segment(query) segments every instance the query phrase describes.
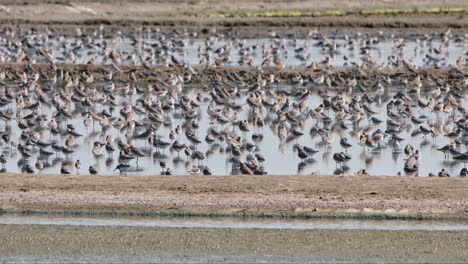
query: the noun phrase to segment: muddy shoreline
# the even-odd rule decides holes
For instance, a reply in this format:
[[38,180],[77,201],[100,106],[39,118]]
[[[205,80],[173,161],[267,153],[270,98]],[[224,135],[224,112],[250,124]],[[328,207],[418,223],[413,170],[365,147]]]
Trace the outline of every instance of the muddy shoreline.
[[367,177],[355,176],[212,176],[183,176],[167,177],[163,176],[143,177],[38,175],[4,174],[0,179],[0,203],[3,213],[45,213],[69,214],[150,215],[170,215],[227,216],[310,217],[398,218],[419,219],[427,218],[436,219],[441,218],[468,219],[468,200],[466,196],[468,181],[464,178],[437,178],[378,176]]
[[103,18],[99,19],[67,20],[69,21],[55,20],[7,19],[0,19],[2,26],[17,25],[36,27],[41,26],[51,26],[57,28],[71,26],[97,26],[101,25],[110,26],[126,30],[130,30],[134,27],[144,26],[151,27],[182,28],[192,28],[207,29],[216,27],[223,31],[240,30],[251,30],[258,27],[269,28],[274,28],[280,32],[286,33],[290,27],[305,28],[315,27],[322,28],[343,28],[345,32],[352,32],[354,28],[360,28],[365,31],[371,30],[392,29],[406,29],[421,30],[425,32],[450,28],[458,29],[462,30],[468,26],[468,22],[464,15],[450,14],[424,15],[414,14],[396,18],[394,17],[373,15],[365,16],[353,15],[342,17],[308,17],[292,18],[288,17],[262,18],[240,18],[220,19],[216,18],[204,19],[183,18],[151,20],[141,19],[107,19]]
[[334,230],[274,230],[240,229],[174,228],[94,227],[41,226],[31,225],[0,225],[0,239],[9,242],[0,244],[1,259],[7,262],[16,259],[22,259],[28,262],[43,261],[69,261],[76,262],[104,260],[115,262],[178,262],[182,261],[195,262],[253,262],[257,260],[264,260],[268,262],[352,261],[361,262],[374,262],[378,260],[384,260],[389,262],[462,263],[468,260],[466,248],[468,239],[468,232],[386,231]]
[[[330,231],[313,230],[303,231],[237,230],[216,230],[199,228],[191,229],[178,228],[164,229],[124,228],[77,228],[30,226],[0,226],[0,236],[11,243],[1,243],[0,252],[3,257],[33,255],[38,256],[51,255],[75,257],[79,255],[88,256],[107,254],[123,261],[135,260],[135,256],[146,257],[151,260],[164,262],[179,258],[203,259],[209,256],[224,256],[224,261],[249,262],[261,257],[270,256],[270,261],[309,260],[315,259],[356,260],[386,259],[399,262],[411,259],[432,262],[465,262],[468,258],[463,248],[466,244],[468,233],[418,232],[384,232]],[[462,243],[453,243],[448,241],[459,241]],[[211,239],[201,239],[208,236]],[[437,246],[437,251],[432,250]],[[434,241],[429,243],[424,241]]]
[[[332,76],[339,76],[339,79],[356,77],[357,80],[371,83],[385,76],[390,76],[395,83],[399,83],[404,79],[413,79],[418,75],[425,77],[429,75],[447,81],[451,81],[455,82],[462,81],[468,73],[466,69],[453,67],[441,69],[428,68],[412,69],[405,67],[390,69],[368,68],[339,68],[323,67],[316,69],[311,69],[303,67],[299,67],[279,69],[274,67],[266,67],[260,70],[250,67],[192,67],[195,73],[187,84],[208,84],[214,78],[218,79],[225,78],[231,81],[248,84],[253,84],[259,74],[264,78],[273,73],[282,84],[288,84],[289,80],[300,75],[306,81],[310,81],[319,76],[325,74]],[[124,82],[130,81],[131,73],[134,73],[139,83],[149,83],[159,80],[164,80],[173,74],[181,75],[191,71],[183,67],[167,67],[157,66],[153,67],[141,66],[129,66],[119,65],[117,70],[111,65],[73,64],[56,64],[55,66],[57,71],[67,71],[72,74],[80,74],[84,72],[90,73],[101,79],[111,71],[114,72],[114,80]],[[49,64],[41,64],[41,63],[29,65],[25,63],[9,63],[7,64],[0,64],[0,70],[5,71],[7,76],[6,81],[16,80],[16,72],[28,72],[32,69],[41,73],[45,76],[49,76],[54,70]]]
[[125,35],[131,34],[142,29],[158,29],[164,32],[195,32],[201,37],[208,37],[207,33],[216,28],[217,34],[233,35],[239,38],[262,38],[269,37],[269,32],[275,32],[278,36],[286,38],[293,36],[297,38],[306,38],[312,31],[317,30],[324,35],[333,34],[338,31],[340,34],[353,35],[357,33],[366,34],[382,34],[387,37],[396,36],[408,36],[414,34],[438,35],[450,28],[454,35],[464,35],[468,26],[468,15],[439,14],[435,15],[407,15],[394,17],[390,16],[366,16],[324,17],[307,17],[293,18],[285,17],[263,18],[231,18],[227,19],[213,18],[196,19],[192,18],[181,18],[150,20],[137,18],[133,19],[88,19],[67,21],[50,19],[39,21],[21,18],[9,19],[0,19],[1,28],[15,28],[20,26],[24,29],[37,29],[46,28],[62,34],[73,34],[79,28],[86,32],[92,32],[102,25],[107,31],[120,32]]

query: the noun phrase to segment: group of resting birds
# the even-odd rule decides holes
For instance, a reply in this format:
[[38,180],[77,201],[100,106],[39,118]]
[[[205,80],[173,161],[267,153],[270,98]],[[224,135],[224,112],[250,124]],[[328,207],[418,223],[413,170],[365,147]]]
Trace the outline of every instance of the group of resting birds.
[[[136,50],[127,57],[117,49],[121,36],[102,42],[104,31],[100,28],[88,34],[78,30],[71,43],[67,37],[54,32],[23,31],[18,37],[13,29],[0,32],[0,43],[6,44],[0,51],[0,60],[26,64],[22,69],[0,69],[0,117],[4,122],[1,140],[9,154],[5,153],[0,157],[4,169],[13,153],[20,153],[17,163],[22,172],[33,173],[53,166],[60,161],[60,174],[79,173],[84,159],[89,162],[89,158],[74,157],[75,150],[83,144],[90,156],[94,157],[93,164],[85,164],[90,174],[100,174],[99,158],[107,156],[106,165],[123,174],[129,171],[140,173],[140,159],[157,159],[163,175],[175,174],[166,159],[165,149],[178,156],[184,155],[189,166],[186,173],[212,175],[206,160],[211,153],[202,150],[207,146],[222,145],[233,174],[266,175],[268,160],[259,146],[264,143],[264,129],[269,129],[280,145],[292,143],[290,147],[304,166],[317,152],[330,150],[335,139],[339,141],[340,149],[331,156],[337,165],[334,174],[346,174],[349,170],[348,162],[352,160],[351,150],[361,147],[367,158],[388,145],[397,153],[407,138],[400,136],[410,130],[410,137],[432,138],[434,147],[439,137],[450,143],[437,148],[448,159],[464,163],[468,161],[468,145],[467,100],[468,80],[465,75],[466,62],[463,54],[450,68],[450,76],[439,76],[399,58],[399,49],[403,49],[406,39],[396,40],[395,55],[382,65],[373,61],[369,51],[384,35],[345,37],[346,46],[337,45],[336,36],[329,38],[315,32],[310,36],[322,42],[316,48],[327,55],[338,54],[341,49],[359,48],[362,52],[362,64],[349,64],[356,71],[335,69],[330,64],[330,60],[318,61],[306,60],[311,65],[295,74],[281,75],[267,68],[273,65],[280,73],[284,66],[281,57],[287,53],[284,42],[273,33],[270,46],[248,46],[245,41],[235,40],[221,47],[216,46],[217,41],[215,32],[205,38],[204,47],[199,47],[200,67],[193,67],[183,60],[177,59],[173,54],[184,50],[185,44],[174,37],[166,40],[167,34],[159,34],[152,43],[142,36],[128,36]],[[252,52],[261,52],[264,60],[260,67],[242,71],[212,72],[209,82],[193,87],[194,80],[208,67],[214,69],[228,64],[233,44],[240,49],[242,64],[254,66],[250,57]],[[417,37],[419,45],[430,45],[431,63],[444,65],[444,52],[451,44],[460,40],[448,31],[441,34],[436,48],[431,36]],[[403,150],[406,156],[402,170],[409,175],[421,171],[419,150],[409,143]],[[74,63],[85,50],[93,50],[88,56],[101,58],[88,61],[88,68],[68,68],[55,62],[65,61]],[[112,63],[104,74],[92,68],[97,63]],[[153,65],[168,69],[169,74],[157,76]],[[367,70],[378,70],[382,73],[375,80],[366,75]],[[118,65],[130,60],[135,68],[123,69]],[[298,143],[307,133],[311,137],[303,145]],[[52,41],[58,50],[50,51],[47,45]],[[320,103],[311,103],[311,97],[319,97]],[[296,57],[306,49],[296,47]],[[444,168],[438,176],[450,176]],[[357,174],[368,174],[367,169],[361,168]],[[467,175],[464,167],[459,175]],[[383,105],[384,109],[379,112],[375,109]],[[305,127],[311,123],[310,130],[305,132]],[[190,89],[200,89],[189,94]]]

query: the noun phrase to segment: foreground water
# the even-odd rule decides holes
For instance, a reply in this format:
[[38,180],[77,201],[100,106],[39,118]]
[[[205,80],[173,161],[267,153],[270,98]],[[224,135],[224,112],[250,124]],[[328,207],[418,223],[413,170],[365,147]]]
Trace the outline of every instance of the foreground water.
[[466,250],[468,234],[468,221],[392,221],[312,219],[308,220],[240,218],[212,218],[130,217],[79,217],[3,215],[0,218],[0,238],[9,242],[0,244],[0,261],[25,263],[36,262],[59,263],[65,262],[82,263],[96,262],[133,263],[149,262],[156,263],[278,263],[291,262],[360,263],[365,262],[378,263],[397,262],[410,263],[464,263],[468,258]]
[[213,228],[236,229],[258,229],[281,230],[369,230],[392,231],[446,231],[463,232],[468,231],[468,221],[432,221],[428,220],[424,221],[402,220],[363,220],[341,219],[273,219],[251,218],[213,218],[191,217],[76,217],[44,216],[0,215],[0,224],[7,225],[40,225],[98,227],[137,227],[160,228]]

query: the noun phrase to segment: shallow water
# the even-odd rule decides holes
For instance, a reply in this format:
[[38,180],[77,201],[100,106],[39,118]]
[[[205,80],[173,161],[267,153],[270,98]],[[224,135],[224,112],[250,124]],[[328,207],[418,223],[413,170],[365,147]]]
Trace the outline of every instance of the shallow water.
[[[344,168],[346,172],[353,173],[364,167],[371,175],[395,175],[403,170],[406,156],[402,150],[406,144],[410,144],[420,151],[420,176],[427,176],[430,172],[437,173],[444,167],[452,176],[459,175],[460,169],[467,164],[451,159],[445,159],[444,154],[436,149],[450,143],[450,139],[442,135],[434,139],[429,135],[425,138],[421,135],[413,137],[409,134],[420,125],[414,125],[408,120],[400,120],[401,137],[405,138],[399,147],[389,142],[389,136],[377,147],[372,150],[366,150],[357,144],[359,131],[368,130],[370,134],[377,129],[385,131],[387,127],[386,102],[397,91],[406,91],[401,87],[386,88],[386,93],[381,97],[376,97],[370,108],[379,113],[374,116],[384,121],[378,125],[371,124],[368,115],[355,127],[346,120],[346,124],[351,128],[346,132],[337,127],[339,123],[334,121],[324,128],[334,131],[332,143],[328,146],[323,144],[320,136],[308,133],[313,128],[322,128],[324,123],[318,123],[309,117],[304,123],[303,131],[305,135],[283,142],[276,136],[277,126],[274,121],[261,128],[252,128],[244,136],[237,128],[229,124],[222,126],[208,120],[207,109],[209,102],[200,103],[198,137],[202,142],[196,148],[205,153],[206,159],[201,163],[187,158],[182,150],[179,154],[169,147],[164,150],[153,148],[143,139],[129,139],[132,144],[144,150],[148,157],[130,161],[131,168],[127,171],[127,176],[156,175],[161,173],[160,161],[166,161],[168,167],[177,175],[186,175],[193,166],[208,166],[214,175],[222,175],[239,174],[238,167],[229,161],[232,156],[226,142],[218,141],[210,145],[203,140],[209,129],[221,130],[233,130],[249,142],[256,144],[255,153],[261,153],[267,160],[262,164],[268,174],[284,175],[295,174],[309,174],[316,172],[323,174],[333,174],[338,167],[332,157],[335,152],[345,151],[339,142],[341,136],[346,136],[353,145],[347,152],[353,157]],[[39,172],[56,174],[60,172],[62,163],[68,164],[71,171],[76,173],[73,167],[74,160],[80,159],[82,163],[81,174],[87,174],[87,168],[92,165],[96,166],[100,174],[106,175],[119,174],[113,171],[118,163],[118,150],[116,144],[119,139],[125,140],[124,133],[112,127],[108,127],[103,130],[98,122],[86,131],[83,121],[85,119],[78,114],[67,123],[74,125],[77,132],[85,135],[77,138],[77,145],[74,149],[75,152],[67,157],[62,153],[54,154],[46,159],[39,157],[39,150],[36,146],[31,157],[25,158],[13,148],[3,145],[2,149],[8,160],[4,171],[13,172],[20,172],[22,166],[27,163],[34,167],[37,159],[45,159],[45,167]],[[163,140],[172,144],[168,134],[178,125],[182,125],[186,120],[177,118],[178,109],[170,113],[165,125],[160,127],[156,134]],[[117,151],[110,155],[104,152],[103,156],[94,156],[91,151],[94,141],[105,142],[106,135],[112,135],[116,138],[114,145]],[[432,114],[427,110],[419,111],[416,107],[413,111],[415,116],[427,115],[426,122],[443,125],[451,118],[444,114]],[[53,137],[48,129],[38,130],[42,140],[48,142],[57,141],[62,147],[67,137],[65,124],[61,124],[64,134]],[[319,151],[312,158],[302,161],[297,155],[294,144],[299,144],[315,148]],[[323,101],[317,93],[322,89],[315,87],[310,87],[312,94],[307,99],[309,110],[317,107]],[[18,138],[22,132],[12,120],[8,123],[0,122],[0,131],[11,130],[12,138]],[[241,120],[251,116],[251,109],[245,104],[246,95],[234,101],[244,106],[239,112]],[[193,99],[202,90],[187,85],[182,92]],[[133,102],[146,95],[135,95],[130,97],[118,97],[118,103]],[[55,111],[51,106],[43,105],[42,113],[50,117]],[[263,134],[263,140],[255,142],[251,139],[253,134]],[[190,142],[182,132],[179,141],[190,146]],[[111,111],[113,117],[120,117],[119,107]],[[95,109],[98,113],[103,109],[109,109],[108,106],[96,105]],[[76,103],[72,108],[76,111],[83,111],[81,104]],[[245,149],[240,158],[243,161],[249,153]],[[285,86],[277,89],[293,90],[297,87]],[[468,108],[466,96],[461,102],[463,107]],[[339,92],[347,100],[351,98],[350,94]],[[290,104],[296,103],[298,98],[290,97]],[[5,108],[10,108],[15,112],[15,104],[11,104]],[[427,101],[428,95],[422,93],[421,98]],[[327,92],[332,96],[339,93],[335,91]],[[333,119],[334,113],[331,111],[327,113]],[[265,119],[269,115],[263,111],[262,115]],[[465,151],[465,147],[461,146],[460,152]],[[23,111],[23,116],[30,111]],[[134,135],[142,132],[133,131]]]
[[[400,39],[381,39],[376,43],[368,43],[366,38],[356,38],[356,45],[351,45],[342,37],[335,39],[286,39],[264,38],[242,40],[227,38],[215,38],[207,45],[207,39],[193,38],[180,36],[174,38],[166,37],[171,41],[160,41],[161,34],[146,36],[139,39],[143,45],[132,45],[132,40],[126,36],[112,39],[89,38],[85,43],[93,43],[89,46],[85,45],[79,49],[75,49],[77,43],[83,44],[83,40],[75,36],[67,36],[60,40],[53,38],[36,43],[38,47],[43,47],[51,51],[53,63],[62,63],[85,64],[93,59],[96,64],[142,65],[142,61],[150,65],[164,65],[166,61],[171,61],[171,56],[192,66],[200,65],[200,54],[208,54],[208,64],[212,64],[216,59],[226,56],[230,56],[230,62],[222,63],[223,66],[232,66],[247,65],[245,58],[250,58],[252,62],[251,66],[274,66],[274,64],[261,65],[266,55],[274,52],[272,46],[281,46],[285,48],[278,55],[285,67],[303,67],[308,66],[313,62],[320,62],[330,57],[329,64],[336,67],[360,65],[369,59],[378,64],[387,65],[395,62],[397,58],[405,60],[419,67],[447,67],[454,64],[458,58],[463,57],[467,50],[468,45],[464,38],[448,40],[448,47],[442,47],[440,39],[435,38],[430,41],[417,43],[413,38],[406,38],[403,47],[397,48],[400,44]],[[17,54],[0,48],[0,54],[4,57],[3,62],[12,62]],[[121,52],[123,58],[113,61],[108,58],[111,49]],[[31,57],[39,62],[45,62],[44,58],[40,56],[32,49],[25,49]],[[337,46],[336,51],[331,52],[317,44],[324,42],[326,46],[331,43],[335,41]],[[241,55],[241,47],[255,47]],[[230,47],[219,54],[214,52],[226,46]],[[361,48],[367,47],[368,52],[363,53]],[[434,53],[434,49],[442,48],[439,53]],[[0,44],[6,45],[6,38],[3,43],[0,39]],[[136,55],[132,58],[127,58],[132,54]],[[75,56],[69,55],[72,50]],[[102,48],[97,45],[107,47]]]
[[391,231],[443,231],[464,232],[468,231],[468,221],[434,221],[426,220],[422,221],[410,220],[363,220],[341,219],[273,219],[251,218],[228,218],[218,217],[214,218],[192,217],[108,217],[102,216],[98,217],[56,216],[36,216],[14,215],[0,215],[0,225],[37,225],[70,226],[103,227],[137,227],[160,228],[212,228],[235,229],[258,229],[281,230],[358,230]]
[[19,215],[0,215],[0,224],[3,237],[10,240],[10,244],[0,245],[0,262],[28,263],[35,262],[60,263],[68,262],[77,263],[102,262],[125,263],[309,263],[384,263],[388,262],[417,263],[463,262],[467,257],[464,248],[465,238],[468,233],[468,221],[400,221],[309,219],[213,218],[179,217],[78,217]]

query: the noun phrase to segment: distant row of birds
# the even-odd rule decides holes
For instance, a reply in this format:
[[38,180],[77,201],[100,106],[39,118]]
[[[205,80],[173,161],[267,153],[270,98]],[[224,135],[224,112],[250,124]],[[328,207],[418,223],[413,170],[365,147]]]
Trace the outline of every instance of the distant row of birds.
[[[236,32],[218,33],[214,30],[203,34],[196,32],[163,32],[156,28],[140,28],[125,35],[103,27],[87,29],[77,28],[74,33],[63,33],[52,28],[23,30],[19,31],[15,28],[3,27],[0,31],[0,63],[50,63],[93,64],[140,65],[148,68],[155,65],[184,67],[188,64],[211,67],[227,66],[234,64],[253,67],[276,67],[281,69],[287,67],[287,58],[292,57],[298,61],[298,66],[306,66],[314,70],[323,65],[330,65],[337,56],[344,64],[338,66],[359,66],[360,61],[375,66],[385,66],[392,67],[402,59],[406,51],[412,59],[421,56],[424,64],[416,66],[439,67],[447,67],[449,51],[455,47],[466,47],[466,37],[462,34],[452,34],[451,29],[438,34],[418,34],[411,36],[387,36],[382,32],[350,35],[334,33],[324,34],[315,29],[310,31],[305,40],[299,39],[292,34],[281,36],[272,30],[267,38],[260,41],[238,38]],[[392,42],[391,51],[385,59],[386,63],[378,63],[376,56],[381,57],[383,51],[378,47],[383,42]],[[462,67],[466,66],[466,49],[460,48],[456,57],[456,64]],[[311,50],[319,51],[322,59],[314,58]],[[353,54],[358,54],[359,60],[352,59]],[[190,46],[197,42],[195,49]],[[417,61],[408,61],[410,65]],[[190,78],[189,74],[183,78]]]

